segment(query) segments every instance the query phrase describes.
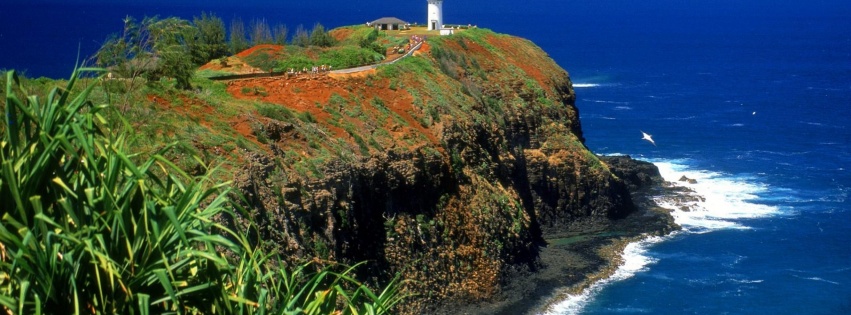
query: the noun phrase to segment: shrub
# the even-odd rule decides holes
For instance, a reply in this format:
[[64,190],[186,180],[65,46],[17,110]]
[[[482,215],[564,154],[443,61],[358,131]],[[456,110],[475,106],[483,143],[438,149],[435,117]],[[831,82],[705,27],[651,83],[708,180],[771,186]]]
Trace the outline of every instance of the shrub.
[[100,113],[107,106],[95,106],[86,99],[94,84],[76,96],[70,93],[81,72],[76,72],[64,90],[54,89],[44,103],[33,97],[21,100],[14,93],[13,86],[19,79],[10,71],[7,82],[6,130],[2,144],[2,176],[0,180],[0,198],[4,202],[0,239],[9,258],[0,262],[0,269],[7,278],[0,290],[0,305],[14,313],[67,312],[134,313],[163,312],[171,310],[205,310],[230,304],[226,295],[212,293],[217,290],[223,293],[226,261],[214,251],[216,247],[235,248],[235,244],[209,232],[214,225],[211,219],[224,211],[226,187],[207,184],[205,178],[195,181],[160,154],[155,154],[139,165],[131,161],[134,156],[124,152],[125,135],[114,136],[97,126],[105,122]]
[[316,123],[316,120],[313,115],[309,112],[303,112],[298,115],[298,118],[304,122],[309,123]]
[[317,62],[333,66],[335,69],[339,69],[360,66],[367,64],[372,64],[380,61],[384,59],[384,56],[369,49],[352,46],[342,46],[344,47],[335,48],[324,51],[321,53]]
[[256,107],[259,114],[268,118],[284,122],[289,121],[294,117],[294,115],[291,110],[281,105],[273,104],[258,104]]
[[7,74],[5,115],[0,126],[0,247],[0,308],[10,314],[74,313],[121,314],[177,313],[182,314],[251,314],[260,313],[339,314],[386,313],[405,296],[399,294],[397,278],[378,295],[352,277],[355,267],[338,266],[320,270],[307,263],[290,269],[279,264],[281,257],[264,254],[248,241],[248,237],[216,222],[216,218],[232,216],[235,204],[230,202],[228,184],[212,184],[208,174],[194,179],[162,155],[164,150],[145,158],[125,151],[126,132],[105,129],[106,121],[100,112],[111,109],[105,105],[95,105],[87,99],[94,85],[90,85],[77,94],[72,93],[81,73],[94,69],[76,70],[64,89],[54,88],[44,100],[33,96],[17,97],[23,89],[13,71]]

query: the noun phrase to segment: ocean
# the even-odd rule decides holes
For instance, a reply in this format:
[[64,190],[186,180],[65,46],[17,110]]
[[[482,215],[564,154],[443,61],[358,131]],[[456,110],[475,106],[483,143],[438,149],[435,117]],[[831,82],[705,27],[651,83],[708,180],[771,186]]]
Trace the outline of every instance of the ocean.
[[[613,277],[555,305],[550,314],[851,314],[851,132],[851,3],[825,0],[799,1],[743,1],[612,0],[462,1],[446,0],[444,6],[446,23],[471,24],[531,39],[572,75],[587,146],[598,154],[625,154],[657,164],[666,179],[691,188],[705,200],[688,206],[691,210],[673,212],[684,229],[669,236],[651,238],[627,247],[624,264]],[[317,21],[328,27],[356,24],[391,15],[413,22],[424,22],[426,1],[339,1],[288,2],[255,0],[233,1],[18,1],[0,2],[0,68],[25,70],[28,76],[67,77],[79,53],[84,56],[92,54],[108,34],[120,31],[122,17],[151,15],[189,17],[212,11],[228,22],[236,15],[245,21],[264,17],[271,23],[312,26]],[[652,134],[657,146],[640,139],[642,131]],[[697,183],[676,182],[683,174]],[[667,204],[676,210],[684,205]]]

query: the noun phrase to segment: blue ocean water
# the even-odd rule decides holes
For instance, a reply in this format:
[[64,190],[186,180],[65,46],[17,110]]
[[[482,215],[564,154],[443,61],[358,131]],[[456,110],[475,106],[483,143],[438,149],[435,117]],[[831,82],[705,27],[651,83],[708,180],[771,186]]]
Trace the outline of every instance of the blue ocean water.
[[[628,246],[624,265],[616,275],[550,310],[555,314],[851,314],[851,174],[851,3],[831,0],[759,0],[749,1],[609,0],[465,1],[445,0],[446,23],[473,24],[532,39],[572,74],[588,147],[600,154],[627,154],[656,163],[670,181],[685,175],[699,181],[689,186],[707,201],[691,205],[692,212],[674,212],[684,231]],[[79,49],[84,56],[93,53],[108,34],[119,31],[123,17],[153,15],[192,18],[202,11],[215,12],[227,22],[236,15],[247,21],[257,17],[294,26],[320,22],[328,27],[356,24],[384,16],[395,16],[415,23],[425,19],[425,1],[270,1],[130,1],[34,0],[0,2],[0,68],[25,69],[30,76],[63,77],[69,75]],[[640,130],[652,134],[658,147],[642,140]]]
[[[592,29],[579,25],[578,33],[593,32],[593,37],[568,32],[584,39],[592,50],[580,51],[561,64],[572,72],[587,143],[593,151],[605,154],[622,153],[657,163],[667,180],[675,181],[682,175],[699,180],[696,185],[683,184],[707,199],[690,212],[673,213],[685,230],[674,235],[631,245],[625,256],[626,263],[611,280],[605,281],[557,306],[553,314],[851,314],[851,201],[847,200],[851,185],[851,28],[847,7],[799,16],[777,11],[720,12],[679,16],[668,15],[631,19]],[[658,147],[641,140],[640,129],[653,135]]]

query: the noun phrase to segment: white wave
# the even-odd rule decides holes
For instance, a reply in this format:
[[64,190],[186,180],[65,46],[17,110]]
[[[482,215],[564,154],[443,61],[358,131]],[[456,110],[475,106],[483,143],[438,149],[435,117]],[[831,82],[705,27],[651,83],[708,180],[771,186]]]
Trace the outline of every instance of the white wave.
[[603,100],[589,99],[581,99],[584,101],[596,103],[611,104],[628,105],[629,103],[630,102],[614,101]]
[[[753,202],[759,198],[757,194],[766,192],[768,187],[756,182],[751,178],[731,176],[715,172],[692,170],[681,164],[665,161],[654,162],[664,179],[677,185],[686,187],[694,191],[695,200],[684,202],[658,199],[661,206],[674,210],[672,214],[677,222],[688,232],[703,233],[721,229],[745,229],[749,228],[736,221],[739,219],[758,218],[781,213],[777,207],[757,203]],[[683,176],[696,181],[691,183],[677,181]]]
[[803,121],[799,121],[799,123],[818,127],[823,127],[837,129],[846,129],[846,127],[844,126],[828,124],[823,123],[819,122]]
[[761,283],[765,281],[761,279],[754,280],[746,279],[731,279],[732,282],[744,284],[752,284]]
[[793,156],[797,156],[810,154],[813,152],[809,151],[789,152],[781,152],[766,150],[752,150],[754,151],[749,151],[749,153],[751,152],[755,154],[766,154],[784,156],[789,157]]
[[626,106],[617,106],[613,108],[616,110],[632,110],[632,107]]
[[593,83],[573,83],[573,87],[576,88],[586,88],[599,87],[600,85],[601,84]]
[[677,121],[686,120],[692,120],[696,118],[696,116],[690,116],[686,117],[672,117],[664,118],[664,120],[673,120]]
[[[722,229],[749,229],[737,220],[742,219],[764,217],[780,213],[778,208],[753,202],[758,198],[758,194],[767,191],[767,185],[762,185],[747,177],[737,177],[720,173],[690,169],[679,161],[652,161],[658,168],[663,178],[675,185],[687,187],[693,191],[694,201],[675,200],[656,200],[659,205],[673,210],[672,214],[676,222],[681,225],[685,233],[705,233]],[[623,253],[623,263],[611,277],[597,282],[578,294],[569,296],[548,310],[546,314],[578,314],[609,284],[627,279],[645,270],[659,259],[648,256],[647,251],[650,246],[681,233],[676,232],[668,236],[647,238],[641,241],[628,244]],[[731,279],[734,281],[745,284],[763,283],[762,279]],[[697,181],[691,183],[677,181],[683,176]],[[737,257],[733,264],[737,263],[745,257]],[[684,212],[683,207],[689,210]]]
[[836,285],[841,285],[841,283],[834,281],[829,280],[819,277],[809,277],[793,276],[800,279],[815,281],[819,282],[823,282]]
[[545,314],[552,315],[558,315],[577,314],[604,288],[611,283],[621,281],[632,277],[636,274],[646,270],[648,265],[655,263],[658,259],[650,257],[647,253],[649,247],[666,239],[666,237],[657,237],[649,237],[643,240],[631,243],[625,246],[622,256],[623,262],[611,277],[597,282],[593,284],[578,294],[570,295],[564,300],[551,307]]

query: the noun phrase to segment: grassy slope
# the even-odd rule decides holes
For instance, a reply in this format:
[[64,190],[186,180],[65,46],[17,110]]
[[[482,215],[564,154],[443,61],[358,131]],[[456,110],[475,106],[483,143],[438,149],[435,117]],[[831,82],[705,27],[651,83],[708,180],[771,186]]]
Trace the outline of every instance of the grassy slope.
[[[446,37],[432,37],[415,56],[378,69],[376,73],[339,78],[264,79],[216,82],[205,79],[203,71],[192,81],[195,91],[176,91],[167,80],[147,85],[126,95],[106,95],[103,87],[125,91],[131,82],[117,80],[99,85],[92,94],[97,101],[111,96],[135,130],[133,149],[151,153],[169,143],[178,144],[166,157],[191,173],[200,175],[211,161],[225,161],[225,172],[219,173],[220,180],[230,180],[251,152],[274,157],[276,166],[288,181],[320,181],[334,162],[353,163],[392,151],[413,151],[447,162],[458,176],[468,178],[456,193],[426,207],[444,208],[444,212],[395,218],[384,224],[389,237],[396,235],[397,243],[388,245],[388,263],[396,270],[405,270],[405,277],[422,281],[415,291],[424,292],[437,288],[436,297],[460,293],[477,298],[492,295],[505,265],[518,258],[518,248],[529,247],[533,210],[521,204],[519,193],[505,181],[503,166],[520,157],[542,163],[576,163],[575,172],[589,178],[609,178],[604,166],[582,144],[578,116],[571,104],[573,96],[566,73],[535,45],[523,39],[497,34],[481,28]],[[343,45],[352,45],[368,32],[361,27],[331,31]],[[468,147],[475,142],[485,142],[495,152],[489,157]],[[330,258],[314,235],[312,249],[304,254]],[[496,215],[506,216],[484,232],[478,225]],[[287,49],[300,57],[319,58],[319,51]],[[447,273],[425,272],[421,265],[444,264]],[[411,250],[422,237],[430,237],[428,250]],[[398,39],[378,38],[384,45],[397,45]],[[524,141],[519,140],[524,132],[532,132]],[[487,133],[487,140],[474,130]],[[535,130],[518,130],[534,125]]]

